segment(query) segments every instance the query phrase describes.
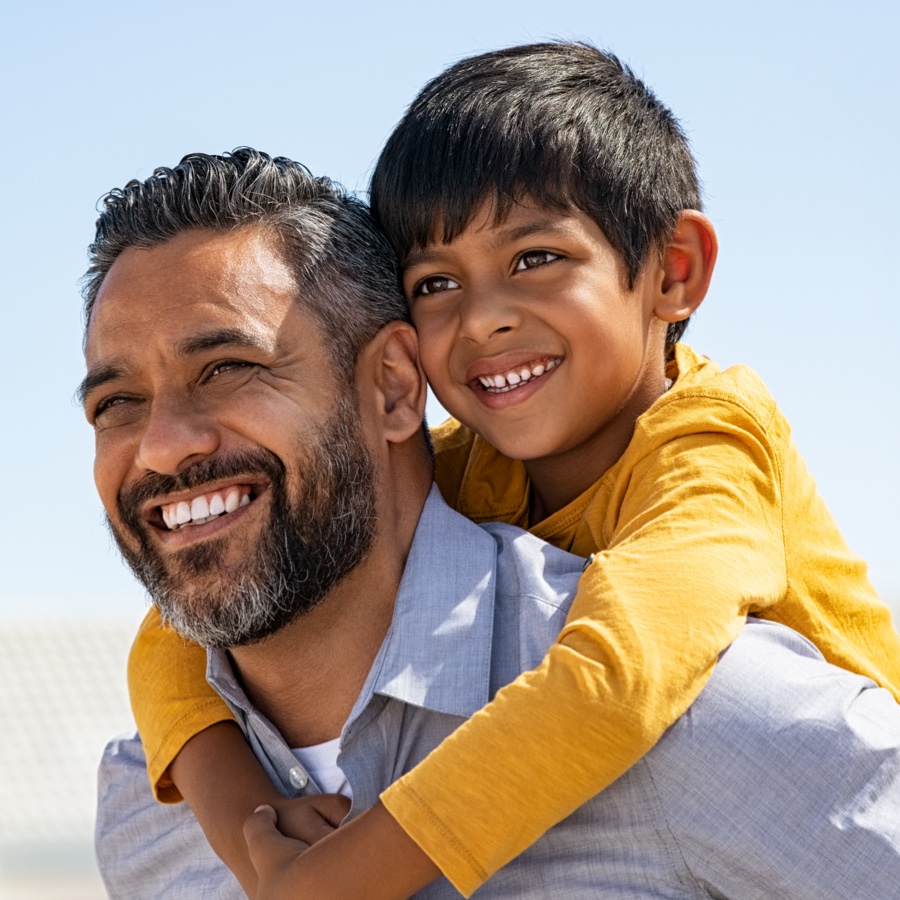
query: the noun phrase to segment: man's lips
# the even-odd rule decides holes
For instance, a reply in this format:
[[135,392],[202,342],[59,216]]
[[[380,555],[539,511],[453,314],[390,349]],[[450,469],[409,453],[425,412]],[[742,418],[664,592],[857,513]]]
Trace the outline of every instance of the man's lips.
[[260,493],[260,488],[252,483],[237,482],[202,491],[196,491],[149,507],[146,517],[151,524],[168,531],[176,531],[186,527],[202,525],[226,516],[250,504]]
[[480,361],[469,368],[469,382],[472,387],[490,393],[507,393],[520,387],[552,370],[562,362],[562,358],[555,356],[542,356],[538,357],[526,357],[524,361],[512,361],[507,359]]

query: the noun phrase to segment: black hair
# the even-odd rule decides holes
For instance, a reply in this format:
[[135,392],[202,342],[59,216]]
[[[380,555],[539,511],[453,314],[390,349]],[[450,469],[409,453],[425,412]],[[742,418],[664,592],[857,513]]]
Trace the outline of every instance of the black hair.
[[101,284],[118,256],[127,248],[150,248],[191,230],[206,229],[222,232],[249,226],[263,227],[273,236],[298,282],[298,299],[319,320],[336,367],[351,379],[358,352],[387,322],[410,319],[403,294],[395,255],[364,204],[328,178],[313,177],[304,166],[291,160],[244,147],[219,156],[196,153],[185,156],[175,168],[158,168],[144,181],[131,180],[123,189],[114,189],[104,197],[93,243],[89,246],[89,267],[83,281],[85,333]]
[[[682,209],[701,209],[699,182],[686,137],[675,117],[620,60],[585,43],[559,43],[520,46],[475,56],[455,64],[425,86],[389,138],[379,158],[371,182],[371,208],[402,260],[412,250],[438,239],[448,242],[461,233],[485,200],[493,201],[500,222],[514,203],[527,199],[546,207],[580,209],[595,221],[626,264],[631,288],[653,248],[661,246],[671,233]],[[665,346],[668,355],[687,326],[687,321],[669,324]]]

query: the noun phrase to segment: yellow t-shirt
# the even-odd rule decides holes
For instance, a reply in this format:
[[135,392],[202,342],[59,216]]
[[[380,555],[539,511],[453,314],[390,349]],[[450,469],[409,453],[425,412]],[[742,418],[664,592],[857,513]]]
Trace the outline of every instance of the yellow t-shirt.
[[[889,613],[867,580],[865,565],[849,552],[791,441],[789,427],[759,378],[743,366],[723,371],[679,344],[673,371],[674,386],[637,420],[634,436],[619,461],[583,495],[530,530],[539,537],[578,554],[597,554],[584,573],[566,625],[540,666],[501,690],[493,701],[381,796],[387,808],[462,893],[468,894],[552,826],[632,766],[693,701],[749,611],[785,623],[809,637],[834,664],[872,677],[900,699],[900,642]],[[190,657],[150,614],[132,651],[130,678],[135,715],[148,752],[150,776],[162,799],[178,799],[163,773],[184,742],[199,730],[230,715],[204,682],[196,651]],[[452,420],[435,430],[438,483],[447,501],[475,521],[501,520],[527,526],[529,485],[523,464],[507,458]]]

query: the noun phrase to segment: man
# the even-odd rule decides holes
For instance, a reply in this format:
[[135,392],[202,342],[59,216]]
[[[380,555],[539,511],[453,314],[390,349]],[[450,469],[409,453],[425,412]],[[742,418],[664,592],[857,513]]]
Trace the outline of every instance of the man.
[[[583,563],[508,526],[476,526],[447,509],[431,486],[432,466],[422,425],[424,386],[390,251],[359,204],[296,165],[245,149],[225,158],[196,155],[110,196],[100,221],[87,288],[85,410],[97,433],[96,481],[119,547],[166,615],[180,631],[209,647],[209,679],[235,711],[269,776],[287,796],[318,790],[302,748],[333,746],[333,761],[350,786],[354,817],[502,686],[539,661],[564,621]],[[808,641],[774,624],[752,621],[721,661],[702,697],[642,761],[600,796],[577,810],[485,885],[480,897],[889,897],[900,882],[900,711],[884,690],[825,664]],[[157,805],[150,795],[139,739],[114,740],[102,763],[97,854],[111,897],[241,896],[238,884],[211,852],[189,809]],[[421,896],[456,896],[448,882],[437,880]]]

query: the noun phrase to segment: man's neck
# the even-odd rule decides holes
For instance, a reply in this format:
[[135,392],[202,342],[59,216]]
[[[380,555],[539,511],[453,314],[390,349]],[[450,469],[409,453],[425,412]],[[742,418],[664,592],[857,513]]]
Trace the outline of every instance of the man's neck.
[[391,623],[395,601],[421,506],[394,527],[381,527],[366,560],[338,584],[317,607],[259,643],[230,650],[234,667],[251,702],[278,728],[287,743],[293,747],[308,746],[337,738],[350,714]]

